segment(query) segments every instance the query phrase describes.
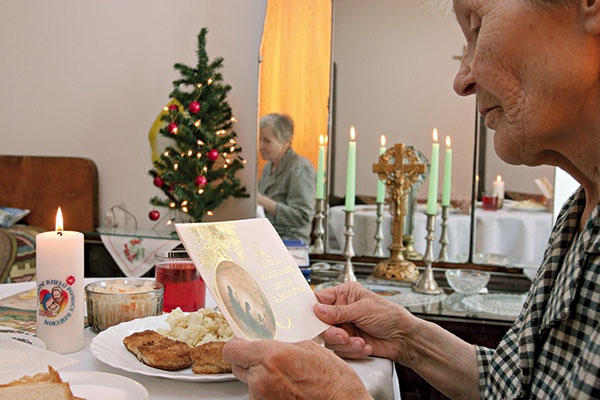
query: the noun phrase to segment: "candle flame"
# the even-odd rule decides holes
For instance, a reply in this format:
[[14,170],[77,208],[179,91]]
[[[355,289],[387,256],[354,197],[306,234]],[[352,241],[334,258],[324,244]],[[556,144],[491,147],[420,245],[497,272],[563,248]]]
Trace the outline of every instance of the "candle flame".
[[451,148],[451,140],[450,136],[446,136],[446,146],[447,148]]
[[350,139],[351,141],[355,141],[355,137],[356,135],[354,126],[351,126],[350,131]]
[[55,229],[57,231],[62,231],[64,230],[63,217],[62,212],[60,207],[59,206],[57,212],[56,216]]
[[386,145],[386,139],[385,135],[381,135],[380,138],[381,147],[385,147]]
[[438,141],[438,132],[436,128],[434,128],[433,131],[433,140],[436,144]]
[[496,181],[501,182],[502,180],[502,179],[501,175],[497,175],[496,180]]
[[329,136],[325,135],[324,140],[324,144],[327,145],[328,143],[328,137]]
[[323,135],[321,135],[323,134],[319,135],[319,143],[322,147],[324,145],[325,141],[325,139]]

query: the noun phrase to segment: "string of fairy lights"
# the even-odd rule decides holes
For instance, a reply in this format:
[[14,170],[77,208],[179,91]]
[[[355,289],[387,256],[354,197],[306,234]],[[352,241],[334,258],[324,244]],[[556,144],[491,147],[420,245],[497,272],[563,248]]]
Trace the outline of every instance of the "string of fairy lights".
[[[214,144],[208,144],[200,138],[196,140],[196,149],[188,149],[179,153],[180,159],[189,159],[194,158],[198,160],[204,157],[213,162],[212,170],[220,168],[226,169],[231,167],[236,159],[245,166],[246,160],[238,153],[241,151],[234,136],[225,143],[217,146],[218,140],[214,140]],[[200,112],[201,106],[198,100],[204,87],[203,83],[197,83],[195,100],[189,103],[187,109],[178,101],[164,107],[163,111],[172,117],[166,128],[167,132],[172,136],[177,136],[188,127],[178,122],[192,119]],[[172,186],[164,191],[170,199],[168,205],[171,210],[178,210],[188,215],[190,204],[194,200],[187,198],[177,198]],[[196,188],[194,192],[198,195],[204,195],[206,187],[209,183],[206,176],[209,171],[208,166],[204,165],[199,171],[194,181]],[[165,169],[154,178],[154,184],[161,189],[165,183],[160,175],[165,176]],[[183,160],[164,163],[170,165],[173,171],[178,171]],[[227,135],[228,131],[224,129],[218,129],[213,133],[216,139]],[[190,124],[199,129],[202,125],[202,119],[198,118]],[[172,153],[166,149],[162,154],[165,159],[171,159]],[[214,81],[210,77],[205,84],[209,87]],[[204,213],[210,216],[214,215],[214,210],[208,210]],[[191,185],[190,183],[176,182],[182,187]],[[172,224],[175,218],[170,218],[166,221],[166,225]],[[237,122],[236,118],[232,116],[229,121],[233,124]],[[220,153],[216,148],[220,146],[222,149]],[[199,132],[191,132],[195,137]],[[220,156],[223,162],[218,162]],[[186,191],[179,191],[180,195]]]

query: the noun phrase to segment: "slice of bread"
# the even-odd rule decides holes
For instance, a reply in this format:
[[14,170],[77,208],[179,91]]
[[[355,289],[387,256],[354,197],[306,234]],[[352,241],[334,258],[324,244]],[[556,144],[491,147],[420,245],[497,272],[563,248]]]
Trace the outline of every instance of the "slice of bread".
[[48,373],[39,373],[32,376],[25,376],[17,380],[4,384],[0,385],[0,400],[37,400],[41,399],[48,400],[84,400],[74,396],[68,383],[62,381],[58,372],[48,365]]

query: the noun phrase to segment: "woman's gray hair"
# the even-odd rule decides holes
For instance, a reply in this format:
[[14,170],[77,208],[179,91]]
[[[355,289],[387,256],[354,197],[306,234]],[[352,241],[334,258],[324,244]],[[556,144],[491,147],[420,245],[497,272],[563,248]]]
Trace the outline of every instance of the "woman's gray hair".
[[291,143],[294,133],[294,125],[293,121],[291,117],[285,114],[272,113],[264,116],[260,119],[260,129],[267,127],[271,128],[276,139],[280,142],[290,141]]

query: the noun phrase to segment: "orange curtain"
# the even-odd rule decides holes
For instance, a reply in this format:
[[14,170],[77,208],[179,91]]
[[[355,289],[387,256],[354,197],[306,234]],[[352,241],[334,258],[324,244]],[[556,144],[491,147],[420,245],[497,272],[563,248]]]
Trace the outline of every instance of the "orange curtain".
[[[294,119],[295,133],[292,145],[297,152],[312,161],[316,169],[318,152],[319,135],[328,135],[328,111],[330,84],[332,0],[268,0],[261,50],[261,62],[259,72],[259,117],[272,112],[289,114]],[[259,177],[265,161],[258,156]]]

